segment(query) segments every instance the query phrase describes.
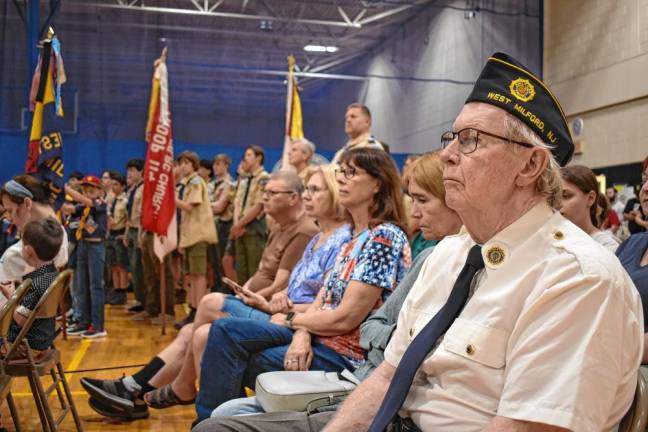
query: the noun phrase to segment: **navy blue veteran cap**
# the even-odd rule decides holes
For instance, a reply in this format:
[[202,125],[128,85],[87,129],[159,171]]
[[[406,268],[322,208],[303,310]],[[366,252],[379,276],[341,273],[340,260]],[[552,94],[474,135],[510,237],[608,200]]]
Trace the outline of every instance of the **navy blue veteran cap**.
[[561,166],[565,166],[573,156],[574,146],[562,108],[555,97],[542,81],[516,60],[503,53],[495,53],[488,60],[466,102],[483,102],[502,108],[526,124],[544,141],[552,147],[552,153]]

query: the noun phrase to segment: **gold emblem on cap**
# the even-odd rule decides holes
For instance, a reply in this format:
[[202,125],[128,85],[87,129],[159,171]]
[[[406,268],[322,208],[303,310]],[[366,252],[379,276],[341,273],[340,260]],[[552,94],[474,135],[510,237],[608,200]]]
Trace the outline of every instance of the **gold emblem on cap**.
[[468,344],[466,348],[466,353],[469,355],[473,355],[475,353],[476,349],[474,345],[472,344]]
[[560,240],[564,239],[564,235],[562,231],[558,230],[556,230],[553,234],[554,239],[556,240]]
[[491,266],[499,266],[504,261],[506,254],[503,248],[499,246],[491,246],[486,253],[486,258],[488,262]]
[[516,98],[524,102],[531,101],[534,97],[536,93],[533,84],[527,79],[522,78],[518,78],[511,82],[509,88],[512,95]]

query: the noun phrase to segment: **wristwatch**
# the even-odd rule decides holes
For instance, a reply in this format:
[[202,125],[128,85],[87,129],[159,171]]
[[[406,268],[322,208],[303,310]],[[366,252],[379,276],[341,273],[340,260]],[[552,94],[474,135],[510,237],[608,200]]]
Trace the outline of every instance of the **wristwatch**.
[[292,329],[293,327],[292,322],[296,314],[292,311],[291,311],[286,315],[285,322],[287,326],[288,327]]

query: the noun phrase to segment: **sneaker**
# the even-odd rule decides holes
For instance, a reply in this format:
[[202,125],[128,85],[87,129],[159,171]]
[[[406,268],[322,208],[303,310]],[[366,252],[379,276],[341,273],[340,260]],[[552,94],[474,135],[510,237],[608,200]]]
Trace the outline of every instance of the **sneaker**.
[[71,318],[73,316],[73,312],[74,312],[72,308],[71,308],[67,310],[66,315],[65,313],[66,318]]
[[109,407],[113,412],[126,413],[131,413],[135,410],[138,403],[146,406],[141,398],[141,390],[133,391],[128,390],[123,384],[122,379],[112,380],[104,380],[82,377],[80,381],[83,387],[90,396],[92,400],[99,402],[104,406]]
[[70,327],[75,325],[80,323],[79,322],[76,318],[71,317],[67,319],[66,323],[66,327]]
[[143,305],[139,302],[136,301],[134,304],[127,308],[127,312],[130,313],[139,313],[143,311],[144,310]]
[[89,326],[78,323],[67,327],[66,331],[67,335],[72,335],[72,336],[76,335],[80,335],[86,332],[87,331]]
[[121,289],[115,289],[109,296],[107,300],[107,303],[111,305],[125,305],[127,301],[127,295],[125,290]]
[[[162,314],[159,314],[158,316],[151,319],[151,324],[156,326],[160,326],[162,324],[161,320]],[[170,325],[174,324],[175,317],[173,315],[167,314],[166,315],[166,325]]]
[[89,406],[97,413],[105,417],[114,418],[123,421],[130,421],[149,418],[149,415],[148,407],[142,400],[141,403],[136,403],[132,411],[128,412],[117,410],[91,397],[88,401]]
[[97,338],[106,337],[108,333],[104,330],[100,331],[95,330],[93,326],[89,326],[87,330],[83,333],[81,335],[82,338],[92,339]]

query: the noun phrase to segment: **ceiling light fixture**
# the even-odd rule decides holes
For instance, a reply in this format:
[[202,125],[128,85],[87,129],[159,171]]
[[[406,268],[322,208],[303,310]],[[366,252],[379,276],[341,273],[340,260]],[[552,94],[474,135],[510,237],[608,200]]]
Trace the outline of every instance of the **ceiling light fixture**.
[[320,52],[325,53],[323,52],[333,53],[337,52],[339,50],[338,47],[334,46],[330,46],[316,45],[310,44],[303,47],[304,51],[311,52]]

